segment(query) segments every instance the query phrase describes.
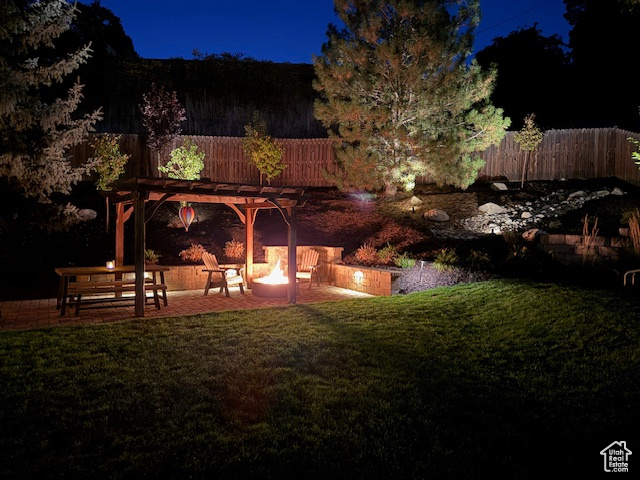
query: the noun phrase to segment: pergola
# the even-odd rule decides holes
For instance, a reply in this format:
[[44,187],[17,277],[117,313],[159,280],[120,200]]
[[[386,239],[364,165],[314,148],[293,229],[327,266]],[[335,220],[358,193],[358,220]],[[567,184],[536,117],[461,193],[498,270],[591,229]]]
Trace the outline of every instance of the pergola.
[[287,296],[289,303],[296,303],[296,249],[297,245],[296,220],[296,208],[305,204],[306,198],[303,188],[291,187],[278,187],[224,183],[217,183],[208,179],[196,180],[182,180],[153,177],[137,177],[115,182],[107,195],[116,204],[116,265],[124,265],[124,223],[133,215],[134,219],[135,299],[135,316],[144,317],[144,280],[145,224],[164,202],[218,203],[226,205],[235,211],[245,226],[245,269],[249,285],[253,275],[253,255],[254,225],[258,211],[264,209],[277,209],[282,215],[288,227],[287,245],[288,249],[288,276],[290,280],[288,285]]

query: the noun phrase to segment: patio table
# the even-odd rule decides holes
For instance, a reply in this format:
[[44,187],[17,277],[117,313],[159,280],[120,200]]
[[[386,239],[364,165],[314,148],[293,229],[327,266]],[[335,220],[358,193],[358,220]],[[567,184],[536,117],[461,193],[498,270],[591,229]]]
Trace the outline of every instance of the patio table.
[[[86,293],[95,293],[91,290],[101,293],[112,293],[117,294],[125,289],[135,285],[135,279],[128,281],[115,280],[116,275],[120,276],[126,273],[135,273],[135,265],[124,265],[111,268],[104,266],[62,267],[55,268],[55,272],[60,276],[57,299],[56,308],[61,310],[61,315],[64,315],[68,296],[69,296],[69,286],[71,282],[76,282],[77,277],[82,276],[88,276],[91,280],[91,276],[100,275],[114,275],[114,280],[103,284],[96,282],[94,289],[87,288]],[[147,288],[153,290],[156,298],[158,289],[162,289],[163,302],[166,307],[168,304],[164,272],[169,271],[171,267],[156,265],[145,265],[145,271],[152,274],[150,281],[147,285]],[[156,299],[156,305],[159,309],[159,304]],[[158,273],[160,282],[158,284]],[[87,282],[87,286],[91,282]]]

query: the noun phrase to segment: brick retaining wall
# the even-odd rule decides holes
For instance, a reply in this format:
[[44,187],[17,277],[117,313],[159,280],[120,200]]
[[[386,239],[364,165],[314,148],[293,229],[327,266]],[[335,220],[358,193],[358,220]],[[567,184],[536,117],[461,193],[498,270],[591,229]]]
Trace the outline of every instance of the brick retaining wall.
[[[554,259],[566,265],[570,265],[582,263],[584,254],[587,248],[583,244],[583,235],[547,234],[542,234],[537,237],[538,244],[538,248],[552,255]],[[630,239],[626,237],[610,237],[596,236],[593,241],[593,254],[595,254],[596,261],[605,262],[615,262],[626,256],[630,256],[634,254],[634,250]]]
[[[394,270],[346,265],[342,264],[343,247],[311,246],[297,246],[297,256],[302,255],[306,249],[314,249],[319,251],[319,265],[320,281],[343,288],[379,296],[389,296],[396,293],[394,284],[400,273]],[[204,289],[207,273],[203,272],[204,265],[178,265],[170,266],[170,270],[164,273],[165,281],[169,291],[194,290]],[[287,246],[264,246],[266,263],[254,263],[254,277],[267,275],[279,259],[281,263],[281,268],[286,272]]]
[[400,274],[395,270],[371,268],[367,267],[338,264],[334,266],[334,285],[340,287],[349,289],[378,296],[390,296],[395,293],[394,282]]

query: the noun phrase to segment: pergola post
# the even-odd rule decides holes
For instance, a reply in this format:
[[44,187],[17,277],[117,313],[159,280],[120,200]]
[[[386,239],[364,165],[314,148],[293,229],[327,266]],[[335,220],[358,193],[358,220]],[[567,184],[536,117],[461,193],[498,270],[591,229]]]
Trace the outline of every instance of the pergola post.
[[125,206],[121,203],[116,203],[116,228],[115,251],[115,262],[116,266],[124,266],[124,235],[125,213]]
[[292,304],[296,304],[297,284],[296,274],[297,270],[297,230],[296,207],[288,208],[288,240],[288,270],[287,275],[289,279],[287,294],[288,303]]
[[251,288],[251,283],[253,278],[254,264],[254,225],[257,211],[252,208],[246,208],[245,221],[245,273],[248,288]]
[[134,194],[134,247],[135,269],[135,317],[144,317],[145,297],[145,278],[144,280],[145,262],[145,201],[149,193],[137,191]]

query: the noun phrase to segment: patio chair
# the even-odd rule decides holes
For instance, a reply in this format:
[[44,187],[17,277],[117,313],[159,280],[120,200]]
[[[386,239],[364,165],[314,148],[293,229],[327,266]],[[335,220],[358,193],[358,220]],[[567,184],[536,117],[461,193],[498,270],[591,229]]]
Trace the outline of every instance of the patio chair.
[[319,286],[319,274],[318,269],[319,253],[318,251],[309,249],[303,252],[297,263],[296,279],[302,280],[303,279],[309,281],[309,288],[310,290],[314,275],[318,286]]
[[627,286],[628,278],[630,275],[631,279],[631,285],[634,286],[635,284],[635,279],[636,273],[640,273],[640,269],[633,269],[625,272],[623,276],[623,282],[624,286]]
[[208,252],[204,252],[202,257],[206,267],[202,272],[208,272],[207,281],[205,287],[204,295],[207,296],[210,288],[220,287],[220,293],[224,290],[227,297],[230,297],[228,286],[238,285],[240,289],[241,294],[244,294],[244,289],[243,285],[244,281],[241,270],[240,272],[235,269],[224,269],[219,266],[216,256]]

